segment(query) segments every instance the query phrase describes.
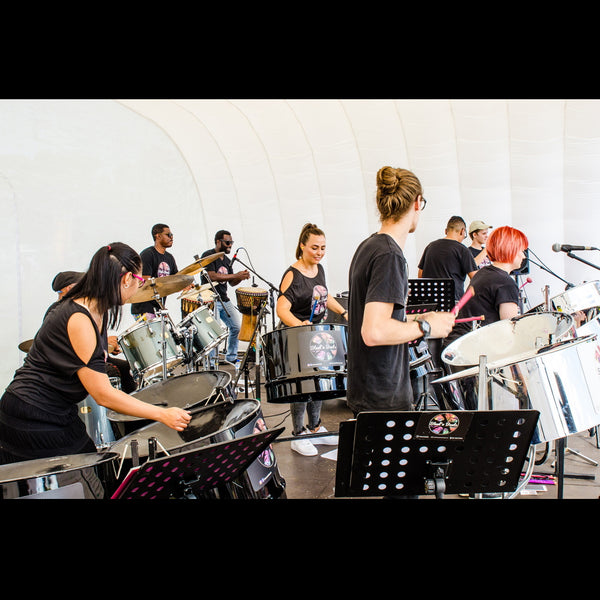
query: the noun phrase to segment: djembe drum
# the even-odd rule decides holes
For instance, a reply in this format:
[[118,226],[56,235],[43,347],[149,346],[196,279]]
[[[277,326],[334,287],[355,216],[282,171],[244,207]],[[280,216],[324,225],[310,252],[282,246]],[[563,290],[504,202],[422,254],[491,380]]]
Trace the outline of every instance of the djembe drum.
[[249,342],[252,338],[256,326],[257,319],[262,303],[266,300],[268,293],[266,290],[256,287],[236,288],[236,293],[238,309],[242,315],[242,321],[238,340]]

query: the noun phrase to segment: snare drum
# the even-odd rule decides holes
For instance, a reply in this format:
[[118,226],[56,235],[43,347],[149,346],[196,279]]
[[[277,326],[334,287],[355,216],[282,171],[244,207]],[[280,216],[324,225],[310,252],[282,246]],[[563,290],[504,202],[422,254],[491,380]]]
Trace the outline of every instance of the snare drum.
[[344,397],[346,393],[347,363],[347,325],[322,324],[318,324],[276,329],[262,336],[266,384],[267,401],[277,403],[328,399]]
[[[233,402],[222,402],[196,409],[188,426],[181,432],[171,429],[161,423],[153,423],[123,438],[111,446],[111,450],[119,454],[123,465],[129,466],[133,459],[132,442],[137,442],[137,454],[141,463],[152,457],[150,446],[151,439],[156,442],[156,457],[176,454],[245,436],[262,431],[264,427],[259,401],[252,399],[246,399]],[[228,497],[243,498],[262,498],[267,492],[275,498],[283,492],[284,481],[279,476],[273,452],[269,449],[262,454],[269,453],[268,459],[262,456],[255,460],[248,468],[244,478],[222,492]]]
[[25,498],[32,499],[107,499],[116,489],[116,462],[120,456],[116,453],[106,452],[62,456],[18,462],[0,466],[0,498],[5,499]]
[[216,347],[227,337],[228,331],[214,316],[211,310],[206,306],[202,306],[185,317],[179,324],[177,328],[183,336],[189,335],[191,340],[192,350],[192,357],[195,362],[209,353],[212,349]]
[[[119,344],[130,365],[134,377],[149,380],[161,376],[163,364],[163,321],[159,318],[135,324],[125,331],[118,339]],[[167,372],[171,371],[184,361],[183,349],[173,340],[170,323],[165,322],[164,327],[166,347],[166,356]]]
[[[486,377],[485,398],[479,398],[479,386],[480,370],[478,365],[434,381],[443,385],[444,389],[454,393],[455,398],[461,398],[468,410],[505,410],[534,409],[541,412],[533,444],[562,438],[594,427],[600,423],[600,346],[595,335],[559,342],[553,346],[531,351],[513,359],[505,359],[487,364],[485,368]],[[482,406],[483,400],[487,400],[488,406]]]
[[263,302],[267,299],[268,293],[266,290],[256,287],[246,287],[242,288],[236,288],[236,294],[238,309],[242,315],[242,321],[238,338],[239,340],[249,342],[252,338],[254,331],[256,327],[257,317]]
[[[148,386],[131,394],[132,397],[152,405],[166,407],[177,407],[187,410],[225,399],[234,399],[231,383],[231,375],[224,371],[199,371],[185,374]],[[126,415],[109,410],[107,416],[115,436],[118,439],[150,423],[147,419]]]

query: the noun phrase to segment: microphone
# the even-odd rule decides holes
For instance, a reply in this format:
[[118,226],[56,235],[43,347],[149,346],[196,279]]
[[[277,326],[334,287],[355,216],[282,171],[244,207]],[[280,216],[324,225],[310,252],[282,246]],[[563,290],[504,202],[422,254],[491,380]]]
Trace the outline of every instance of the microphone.
[[598,248],[587,246],[562,245],[560,243],[556,243],[552,245],[552,251],[557,252],[563,251],[561,252],[579,251],[598,250]]
[[235,253],[231,261],[231,265],[233,265],[233,264],[237,258],[237,255],[239,251],[239,248],[238,248]]

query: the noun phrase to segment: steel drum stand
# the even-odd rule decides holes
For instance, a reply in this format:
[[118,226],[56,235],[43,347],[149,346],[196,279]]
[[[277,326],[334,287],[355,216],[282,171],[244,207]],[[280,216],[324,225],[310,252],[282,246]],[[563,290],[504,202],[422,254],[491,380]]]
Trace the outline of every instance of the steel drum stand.
[[111,499],[151,500],[184,499],[196,499],[203,498],[220,486],[230,484],[242,474],[285,428],[280,427],[274,429],[186,451],[148,460],[141,466],[132,468],[111,497]]
[[359,413],[357,418],[341,423],[339,440],[335,490],[335,497],[411,497],[434,494],[438,500],[448,494],[509,493],[517,488],[522,470],[539,417],[539,412],[534,410],[500,411],[442,411],[423,412],[397,411]]
[[260,353],[259,340],[260,336],[256,334],[260,329],[266,308],[266,300],[262,300],[257,316],[256,323],[245,353],[242,359],[239,370],[237,371],[235,380],[233,383],[233,389],[237,389],[238,381],[242,374],[244,375],[244,380],[245,398],[248,398],[249,386],[249,375],[248,358],[253,344],[256,339],[255,350],[255,362],[256,366],[255,371],[255,395],[260,394]]

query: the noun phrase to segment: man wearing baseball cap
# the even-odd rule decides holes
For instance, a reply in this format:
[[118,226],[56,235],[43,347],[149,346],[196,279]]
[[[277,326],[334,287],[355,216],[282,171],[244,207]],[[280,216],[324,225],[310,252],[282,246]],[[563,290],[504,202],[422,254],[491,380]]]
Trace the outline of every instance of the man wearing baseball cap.
[[488,257],[485,249],[485,245],[491,226],[486,224],[480,220],[474,220],[469,226],[469,235],[472,242],[468,249],[474,257],[478,269],[491,264]]

